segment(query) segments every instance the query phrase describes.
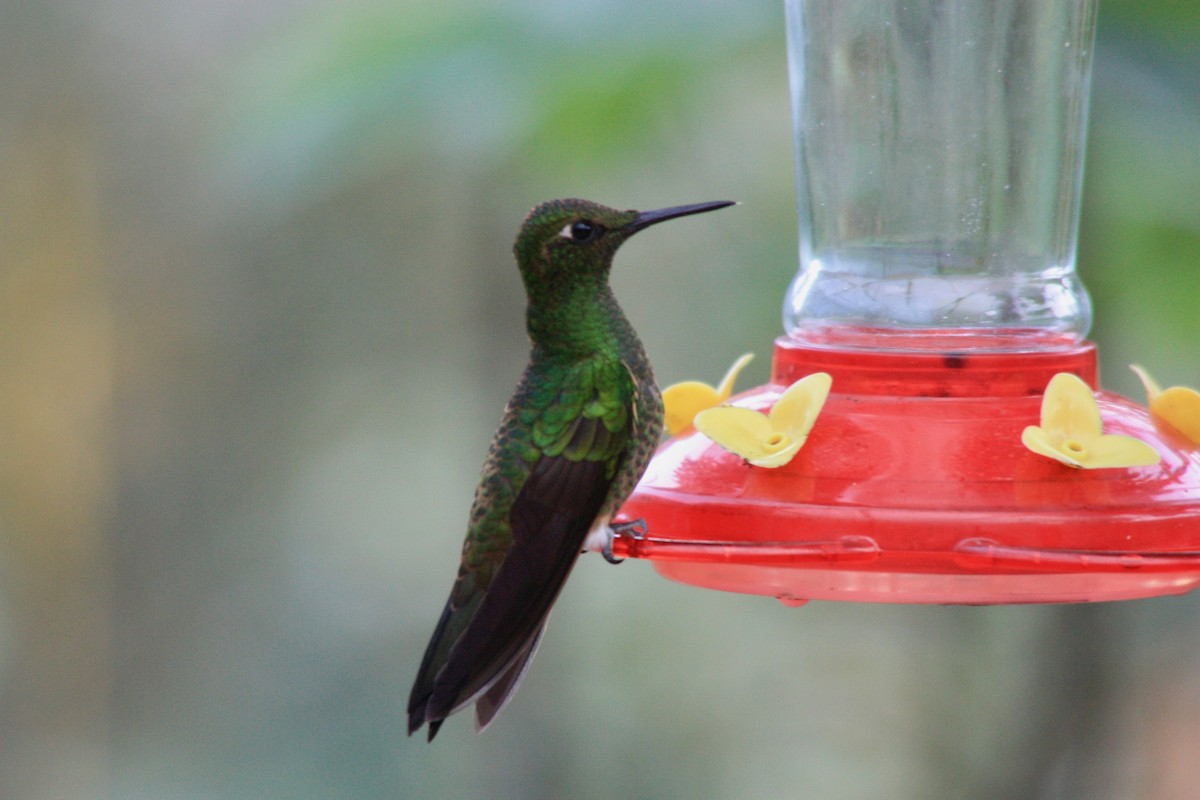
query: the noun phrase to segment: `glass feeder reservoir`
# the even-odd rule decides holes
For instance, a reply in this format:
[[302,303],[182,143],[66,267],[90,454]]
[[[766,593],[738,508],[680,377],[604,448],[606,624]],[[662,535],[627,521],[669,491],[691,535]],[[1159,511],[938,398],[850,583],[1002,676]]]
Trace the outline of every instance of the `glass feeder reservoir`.
[[[1187,438],[1151,419],[1146,409],[1098,387],[1095,346],[1083,339],[1090,324],[1090,302],[1075,273],[1076,239],[1096,0],[871,0],[787,0],[800,234],[800,269],[784,300],[784,335],[775,342],[771,382],[733,398],[736,406],[767,412],[793,382],[819,371],[832,376],[832,389],[803,447],[787,465],[773,469],[754,466],[693,428],[664,443],[621,517],[646,520],[647,534],[622,533],[613,544],[616,555],[647,558],[666,577],[709,588],[768,595],[796,605],[811,599],[975,604],[1106,600],[1185,592],[1200,585],[1200,452]],[[1135,437],[1158,452],[1157,465],[1077,470],[1023,446],[1024,428],[1037,424],[1047,384],[1061,372],[1079,377],[1093,390],[1105,433]]]

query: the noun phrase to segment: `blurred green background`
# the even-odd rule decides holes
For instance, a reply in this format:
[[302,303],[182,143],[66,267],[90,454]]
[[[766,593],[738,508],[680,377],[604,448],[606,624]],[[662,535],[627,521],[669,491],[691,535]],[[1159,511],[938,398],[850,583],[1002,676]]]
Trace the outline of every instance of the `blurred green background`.
[[[474,736],[468,716],[451,719],[433,746],[404,736],[406,693],[451,581],[479,463],[525,357],[522,292],[509,250],[518,222],[536,201],[570,194],[637,208],[732,197],[743,207],[658,229],[622,249],[613,283],[664,381],[718,378],[737,353],[758,352],[741,386],[764,381],[784,290],[796,268],[794,200],[781,2],[474,0],[188,2],[0,0],[0,797],[5,800],[343,798],[1089,798],[1195,798],[1200,772],[1200,595],[1092,606],[953,608],[816,603],[804,608],[670,584],[636,561],[615,570],[596,557],[582,558],[522,690],[486,736]],[[1200,3],[1177,0],[1102,0],[1080,254],[1081,274],[1093,293],[1105,386],[1141,399],[1127,364],[1137,359],[1165,384],[1200,382]]]

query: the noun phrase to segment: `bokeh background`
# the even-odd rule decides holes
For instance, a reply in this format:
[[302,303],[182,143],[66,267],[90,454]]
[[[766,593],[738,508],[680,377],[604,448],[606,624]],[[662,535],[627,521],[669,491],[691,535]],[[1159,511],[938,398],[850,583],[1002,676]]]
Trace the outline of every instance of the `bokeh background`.
[[[955,798],[1196,798],[1200,780],[1200,595],[1091,606],[948,608],[815,603],[803,608],[673,585],[635,561],[618,568],[584,557],[559,603],[537,662],[514,701],[485,736],[475,737],[469,717],[451,719],[434,745],[404,735],[406,693],[451,581],[479,462],[525,357],[522,293],[509,251],[518,222],[536,201],[570,194],[640,209],[710,199],[741,199],[742,207],[658,228],[621,250],[613,283],[664,381],[718,378],[737,353],[757,351],[742,386],[764,381],[784,290],[797,265],[782,3],[644,0],[92,0],[88,3],[0,0],[0,799],[257,800],[264,798]],[[1094,297],[1105,386],[1141,398],[1126,364],[1137,359],[1166,384],[1200,382],[1200,2],[1102,0],[1080,254],[1081,272]]]

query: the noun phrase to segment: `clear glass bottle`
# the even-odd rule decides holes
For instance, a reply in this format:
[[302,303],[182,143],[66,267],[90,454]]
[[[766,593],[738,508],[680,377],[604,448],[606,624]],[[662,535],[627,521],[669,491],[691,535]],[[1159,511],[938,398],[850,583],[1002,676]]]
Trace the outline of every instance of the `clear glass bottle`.
[[928,351],[1022,351],[1075,346],[1090,326],[1090,302],[1074,268],[1096,5],[1095,0],[787,0],[790,77],[792,90],[800,236],[800,270],[784,302],[784,326],[791,337],[815,346]]

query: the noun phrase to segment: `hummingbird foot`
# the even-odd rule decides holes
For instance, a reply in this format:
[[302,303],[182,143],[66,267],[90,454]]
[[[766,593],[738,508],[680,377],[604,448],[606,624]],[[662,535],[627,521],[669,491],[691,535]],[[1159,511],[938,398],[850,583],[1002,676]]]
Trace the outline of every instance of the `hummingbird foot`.
[[611,564],[617,565],[623,563],[625,559],[616,557],[613,551],[613,544],[616,533],[610,527],[608,538],[602,546],[600,550],[602,556]]
[[627,535],[636,540],[643,540],[649,531],[644,520],[640,519],[628,522],[620,523],[610,526],[604,543],[601,548],[601,554],[611,564],[621,564],[626,559],[615,557],[613,550],[614,541],[617,535]]

